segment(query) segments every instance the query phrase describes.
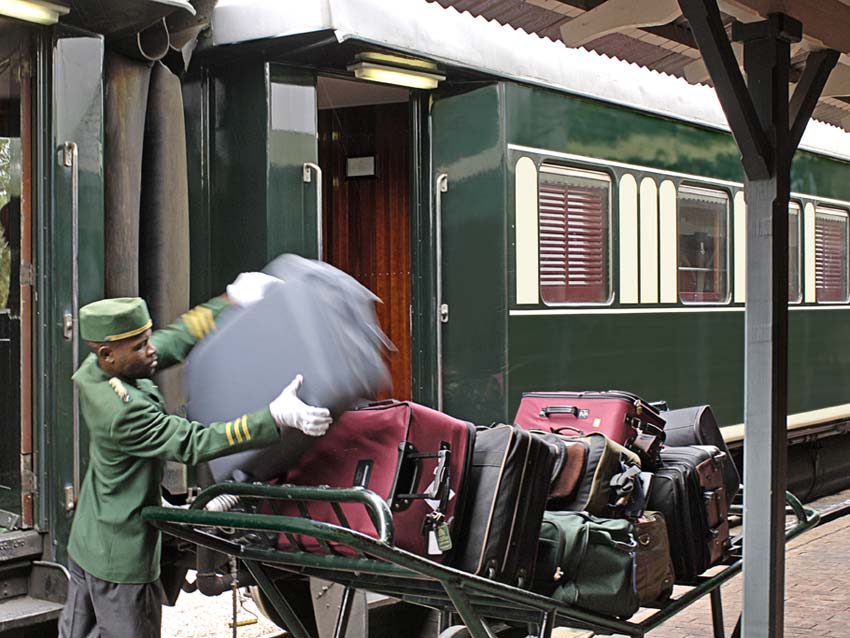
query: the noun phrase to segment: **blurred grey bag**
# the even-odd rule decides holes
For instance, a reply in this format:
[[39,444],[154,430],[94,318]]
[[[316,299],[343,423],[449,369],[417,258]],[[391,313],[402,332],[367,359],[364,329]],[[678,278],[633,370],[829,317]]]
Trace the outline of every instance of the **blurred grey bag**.
[[[389,386],[391,380],[383,357],[391,344],[380,329],[374,309],[375,296],[350,276],[329,265],[287,254],[271,263],[268,271],[286,281],[268,291],[262,300],[245,308],[232,308],[220,314],[216,331],[196,346],[187,358],[188,417],[203,423],[228,420],[267,406],[298,373],[305,377],[298,396],[306,403],[329,409],[335,417],[362,400],[374,398],[380,390]],[[264,481],[281,475],[300,455],[314,439],[290,428],[284,428],[280,443],[264,449],[243,452],[213,460],[208,464],[215,480]]]

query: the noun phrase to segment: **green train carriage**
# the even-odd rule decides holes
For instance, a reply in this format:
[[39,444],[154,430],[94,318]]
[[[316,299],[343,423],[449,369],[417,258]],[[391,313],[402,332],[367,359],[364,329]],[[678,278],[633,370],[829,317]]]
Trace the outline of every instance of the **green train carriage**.
[[[744,212],[739,157],[710,90],[420,2],[410,16],[385,14],[373,0],[353,0],[324,13],[318,1],[280,15],[272,3],[220,3],[182,82],[186,147],[192,304],[218,293],[240,271],[261,268],[270,258],[287,251],[323,258],[351,273],[382,297],[381,322],[400,350],[391,362],[396,397],[418,400],[480,423],[509,420],[525,390],[624,388],[675,407],[711,402],[732,444],[742,438],[744,354]],[[62,26],[41,29],[3,20],[0,27],[12,46],[0,65],[2,104],[0,161],[13,182],[6,199],[20,210],[9,239],[11,305],[0,316],[4,416],[0,500],[0,568],[16,597],[61,577],[59,568],[32,564],[33,558],[62,563],[78,486],[87,461],[86,429],[76,416],[70,376],[81,353],[74,338],[75,311],[81,304],[105,296],[111,268],[105,245],[114,241],[104,213],[109,171],[104,144],[107,45],[103,36]],[[791,206],[790,373],[791,482],[802,494],[833,490],[845,485],[850,366],[847,344],[850,135],[814,122],[795,158]],[[376,82],[375,67],[391,75],[412,72],[420,89]],[[168,488],[179,496],[190,492],[194,475],[178,472]],[[33,614],[31,623],[56,615],[56,600]]]

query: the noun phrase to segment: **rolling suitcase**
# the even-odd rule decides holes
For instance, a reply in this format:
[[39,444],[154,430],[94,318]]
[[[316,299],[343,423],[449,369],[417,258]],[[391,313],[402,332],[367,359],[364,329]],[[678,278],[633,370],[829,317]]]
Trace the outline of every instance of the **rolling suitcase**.
[[702,405],[663,412],[663,416],[666,422],[665,433],[666,433],[665,444],[671,447],[678,447],[694,445],[713,445],[726,455],[723,472],[724,476],[724,486],[727,503],[731,504],[740,487],[740,475],[729,452],[710,405]]
[[495,427],[478,429],[470,479],[469,508],[465,518],[456,565],[460,569],[527,589],[531,584],[537,543],[556,454],[555,450],[540,438],[515,426],[500,425]]
[[[340,487],[362,486],[376,493],[388,502],[393,513],[394,544],[398,547],[439,562],[450,562],[453,547],[456,543],[469,483],[468,479],[476,431],[473,425],[412,402],[386,401],[344,413],[280,480],[289,484]],[[362,505],[342,504],[342,510],[351,529],[375,536],[375,530]],[[310,516],[315,520],[338,524],[338,519],[330,503],[307,503]],[[294,516],[301,514],[297,503],[277,503],[272,513]],[[297,541],[307,552],[321,549],[315,539],[298,537]],[[285,545],[291,540],[281,535],[280,542]]]
[[562,434],[599,432],[606,435],[613,441],[633,450],[641,457],[644,469],[651,469],[657,465],[660,449],[663,442],[665,421],[654,408],[635,395],[619,391],[601,392],[528,392],[523,394],[514,422],[525,429],[549,431]]
[[665,448],[662,452],[662,465],[655,472],[648,508],[662,513],[666,520],[676,581],[685,584],[694,584],[698,575],[724,558],[729,545],[728,507],[723,488],[723,464],[726,457],[714,446],[689,446],[676,448]]

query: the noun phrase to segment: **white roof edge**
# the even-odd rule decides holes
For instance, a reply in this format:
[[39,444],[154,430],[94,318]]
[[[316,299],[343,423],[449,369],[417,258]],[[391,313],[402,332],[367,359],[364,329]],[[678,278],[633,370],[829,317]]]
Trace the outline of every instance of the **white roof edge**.
[[[617,104],[663,116],[728,131],[729,127],[714,89],[705,85],[690,85],[686,80],[580,48],[576,49],[505,25],[424,0],[394,0],[388,12],[386,0],[301,0],[297,3],[262,0],[219,0],[212,17],[212,46],[326,30],[334,31],[339,42],[354,39],[425,57],[444,64],[478,69],[500,77]],[[839,127],[810,119],[799,148],[850,161],[850,134]]]

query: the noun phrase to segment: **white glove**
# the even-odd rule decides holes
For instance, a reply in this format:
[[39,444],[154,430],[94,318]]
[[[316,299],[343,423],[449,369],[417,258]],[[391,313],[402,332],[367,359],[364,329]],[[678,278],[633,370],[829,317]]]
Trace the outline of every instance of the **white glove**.
[[231,302],[244,307],[261,300],[271,286],[282,284],[282,280],[264,273],[258,272],[246,272],[238,275],[234,282],[227,286],[226,292]]
[[294,379],[269,406],[272,416],[279,427],[290,427],[295,428],[310,436],[321,436],[325,434],[332,421],[329,410],[308,405],[298,398],[297,393],[303,382],[303,376],[298,374]]

